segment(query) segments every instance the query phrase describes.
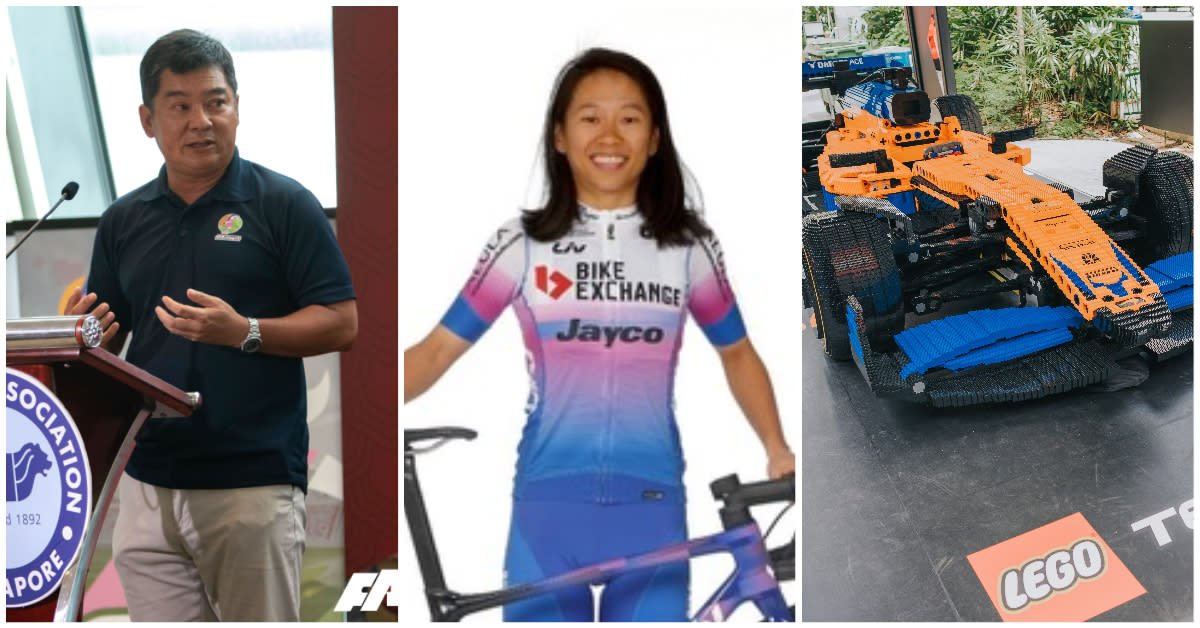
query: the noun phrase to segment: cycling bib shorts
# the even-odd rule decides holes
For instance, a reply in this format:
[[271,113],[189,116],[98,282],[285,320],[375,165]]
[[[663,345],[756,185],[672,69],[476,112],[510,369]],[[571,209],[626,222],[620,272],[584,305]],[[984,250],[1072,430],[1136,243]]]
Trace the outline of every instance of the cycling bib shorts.
[[[509,586],[538,581],[579,568],[645,553],[686,541],[686,507],[681,504],[642,503],[626,504],[593,504],[518,500],[514,504],[505,564],[505,585]],[[602,621],[687,621],[689,565],[686,559],[653,568],[627,571],[595,584],[604,584],[597,617]],[[597,619],[591,586],[581,585],[562,589],[506,605],[502,613],[505,621],[546,621],[591,622]]]

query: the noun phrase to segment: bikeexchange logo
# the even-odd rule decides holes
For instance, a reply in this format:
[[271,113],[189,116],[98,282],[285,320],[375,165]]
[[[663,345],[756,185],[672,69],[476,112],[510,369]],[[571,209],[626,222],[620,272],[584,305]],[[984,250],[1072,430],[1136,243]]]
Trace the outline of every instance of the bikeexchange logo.
[[565,294],[575,283],[568,277],[559,271],[552,269],[545,265],[538,265],[535,269],[535,287],[540,291],[557,300]]
[[81,547],[91,508],[91,480],[87,458],[79,432],[69,414],[55,396],[38,381],[19,371],[6,369],[7,428],[6,529],[6,587],[7,607],[25,607],[41,601],[57,589],[67,568],[74,562]]
[[680,307],[683,301],[683,289],[667,283],[634,280],[628,277],[625,261],[608,260],[604,261],[585,261],[576,263],[573,278],[545,264],[534,266],[534,285],[537,290],[557,301],[571,290],[576,301],[601,301],[631,303],[644,303]]

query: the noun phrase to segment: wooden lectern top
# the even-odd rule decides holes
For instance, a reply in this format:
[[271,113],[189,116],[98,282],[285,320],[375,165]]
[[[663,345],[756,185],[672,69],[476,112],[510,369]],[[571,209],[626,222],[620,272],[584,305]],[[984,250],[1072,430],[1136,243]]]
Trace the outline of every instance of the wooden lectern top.
[[103,348],[60,347],[48,349],[8,349],[6,366],[80,362],[134,390],[155,400],[185,416],[190,416],[197,404],[193,402],[193,396],[157,377],[125,361]]

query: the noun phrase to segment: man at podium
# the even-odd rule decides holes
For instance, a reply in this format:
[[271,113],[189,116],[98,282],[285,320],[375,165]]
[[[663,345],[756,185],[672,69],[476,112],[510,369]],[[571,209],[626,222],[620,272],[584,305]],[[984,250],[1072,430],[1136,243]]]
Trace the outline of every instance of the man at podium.
[[[156,179],[114,201],[99,220],[86,287],[69,303],[69,314],[95,313],[106,326],[105,346],[117,354],[131,334],[126,360],[182,389],[201,392],[204,403],[192,417],[152,419],[143,427],[119,488],[119,510],[113,540],[116,567],[133,621],[295,621],[299,619],[301,557],[305,544],[308,435],[302,357],[349,349],[357,334],[357,309],[349,270],[317,198],[297,182],[241,157],[236,146],[239,96],[231,54],[219,41],[193,30],[177,30],[161,37],[146,52],[140,66],[142,98],[139,114],[145,134],[155,140],[165,162]],[[305,85],[297,85],[296,93],[280,97],[284,106],[303,106]],[[304,129],[296,129],[295,137],[281,138],[304,150]]]

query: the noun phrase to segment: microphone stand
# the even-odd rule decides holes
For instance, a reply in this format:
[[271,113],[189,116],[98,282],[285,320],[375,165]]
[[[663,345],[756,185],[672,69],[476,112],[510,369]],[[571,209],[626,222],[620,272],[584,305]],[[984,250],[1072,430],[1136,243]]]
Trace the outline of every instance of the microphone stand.
[[60,198],[51,208],[51,209],[29,228],[21,238],[10,248],[6,254],[6,260],[14,253],[16,249],[22,245],[28,238],[64,201],[73,199],[78,190],[79,186],[76,182],[69,182],[62,190]]

